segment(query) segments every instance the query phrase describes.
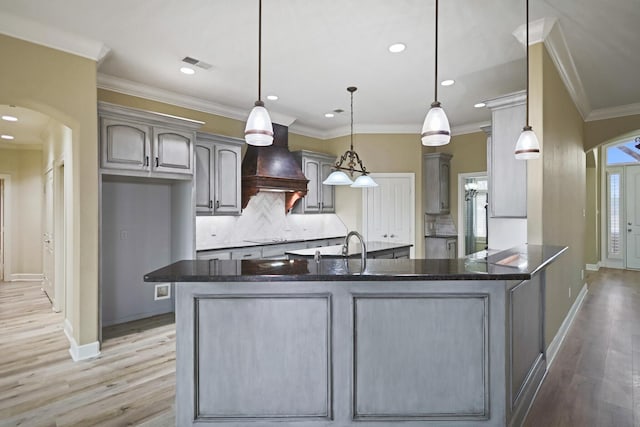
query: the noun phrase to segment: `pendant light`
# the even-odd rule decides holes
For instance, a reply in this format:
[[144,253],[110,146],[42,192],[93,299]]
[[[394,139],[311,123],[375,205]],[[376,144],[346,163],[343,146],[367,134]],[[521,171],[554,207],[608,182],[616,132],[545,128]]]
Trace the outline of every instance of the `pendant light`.
[[421,136],[422,144],[426,146],[439,146],[448,144],[450,140],[450,127],[448,119],[445,113],[437,99],[438,87],[438,0],[435,0],[435,73],[434,96],[434,100],[423,124]]
[[259,0],[259,20],[258,43],[259,47],[258,56],[258,99],[247,120],[245,131],[245,139],[248,144],[256,146],[267,146],[273,144],[273,129],[271,119],[261,99],[261,55],[262,11],[262,0]]
[[526,42],[526,82],[527,86],[526,93],[526,123],[517,141],[515,151],[515,158],[522,160],[537,159],[540,155],[540,145],[538,140],[529,123],[529,1],[526,0]]
[[[378,185],[368,174],[366,169],[353,147],[353,93],[358,89],[355,87],[348,87],[346,91],[350,92],[351,100],[351,116],[350,139],[350,149],[345,152],[334,166],[335,171],[331,173],[322,183],[326,185],[349,185],[356,188],[378,187]],[[362,174],[354,182],[351,178],[354,172],[358,172]],[[348,160],[347,166],[343,166],[343,163]],[[348,175],[342,171],[350,171]]]

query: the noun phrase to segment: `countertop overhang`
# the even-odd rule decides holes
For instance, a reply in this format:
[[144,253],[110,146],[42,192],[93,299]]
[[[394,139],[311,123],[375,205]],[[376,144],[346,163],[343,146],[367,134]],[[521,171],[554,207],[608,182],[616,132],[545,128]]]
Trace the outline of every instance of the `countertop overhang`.
[[363,263],[358,259],[323,259],[316,261],[312,259],[278,260],[257,259],[253,260],[182,260],[154,271],[144,276],[145,282],[273,282],[296,281],[405,281],[468,280],[527,280],[547,266],[569,248],[562,246],[538,245],[524,245],[495,253],[483,252],[459,259],[368,259]]

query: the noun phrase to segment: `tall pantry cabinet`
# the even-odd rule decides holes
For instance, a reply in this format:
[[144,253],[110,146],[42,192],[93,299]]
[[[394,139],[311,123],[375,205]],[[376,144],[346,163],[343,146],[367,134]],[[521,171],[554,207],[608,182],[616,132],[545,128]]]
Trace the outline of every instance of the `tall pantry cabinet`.
[[173,311],[174,305],[172,284],[148,284],[143,281],[144,274],[178,260],[195,258],[194,150],[197,130],[203,123],[99,102],[100,156],[100,318],[102,327]]

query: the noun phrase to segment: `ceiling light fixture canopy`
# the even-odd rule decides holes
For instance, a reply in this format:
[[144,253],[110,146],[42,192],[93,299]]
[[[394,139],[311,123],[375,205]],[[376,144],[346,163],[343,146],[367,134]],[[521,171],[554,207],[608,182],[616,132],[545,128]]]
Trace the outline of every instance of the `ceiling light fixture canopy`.
[[435,0],[435,67],[434,90],[434,100],[423,124],[421,136],[422,144],[426,146],[439,146],[448,144],[450,140],[450,127],[448,119],[445,113],[437,99],[438,87],[438,0]]
[[[358,154],[354,151],[353,144],[353,93],[358,89],[352,86],[347,88],[347,91],[350,92],[351,100],[351,116],[350,139],[350,149],[343,154],[334,166],[334,170],[322,183],[326,185],[349,185],[355,188],[377,187],[379,185],[370,177]],[[362,174],[353,182],[352,179],[354,172],[358,172]],[[349,171],[348,175],[343,171]],[[347,162],[346,166],[342,165]]]
[[248,118],[245,129],[245,139],[248,144],[258,146],[267,146],[273,144],[273,128],[270,116],[261,99],[261,55],[262,15],[262,0],[259,0],[259,7],[258,50],[258,99]]
[[529,1],[526,0],[526,21],[525,25],[526,33],[526,82],[527,86],[526,93],[526,123],[517,141],[515,151],[515,158],[522,160],[537,159],[540,155],[540,145],[538,140],[529,123]]

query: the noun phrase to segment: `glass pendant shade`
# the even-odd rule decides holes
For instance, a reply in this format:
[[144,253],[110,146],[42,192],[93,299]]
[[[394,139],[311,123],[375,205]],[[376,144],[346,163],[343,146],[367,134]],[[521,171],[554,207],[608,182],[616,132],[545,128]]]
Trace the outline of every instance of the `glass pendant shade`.
[[350,185],[354,183],[345,172],[338,170],[331,173],[323,182],[324,185]]
[[538,140],[535,134],[530,126],[525,126],[518,139],[515,150],[515,159],[526,160],[535,159],[539,158],[540,154],[540,145]]
[[247,121],[245,129],[245,139],[248,144],[256,146],[267,146],[272,144],[273,140],[273,129],[271,120],[268,111],[262,106],[256,105],[252,110]]
[[378,185],[370,176],[366,175],[360,175],[351,185],[351,187],[358,188],[362,188],[377,187]]
[[439,146],[448,144],[451,138],[449,121],[445,113],[438,102],[436,106],[432,105],[432,107],[429,111],[425,119],[422,129],[422,144],[426,146]]

